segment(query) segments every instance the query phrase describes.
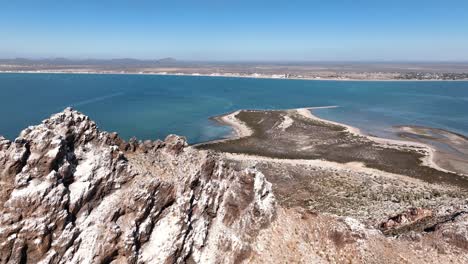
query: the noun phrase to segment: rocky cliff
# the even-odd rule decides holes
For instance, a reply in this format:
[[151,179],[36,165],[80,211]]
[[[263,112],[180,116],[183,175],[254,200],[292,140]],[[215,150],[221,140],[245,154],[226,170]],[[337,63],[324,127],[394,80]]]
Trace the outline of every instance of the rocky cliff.
[[[123,141],[117,134],[100,131],[88,117],[70,108],[43,121],[40,125],[27,128],[12,142],[0,136],[0,263],[284,263],[468,263],[468,215],[463,206],[448,215],[446,207],[437,211],[426,209],[403,210],[399,215],[389,214],[389,220],[378,226],[367,225],[353,217],[336,215],[325,210],[313,210],[285,201],[304,193],[303,187],[296,185],[281,189],[299,177],[306,184],[316,178],[322,178],[321,187],[332,188],[329,197],[342,187],[330,185],[331,179],[326,173],[342,178],[345,189],[351,189],[353,181],[376,181],[377,176],[388,182],[398,180],[406,184],[420,184],[402,177],[364,173],[363,168],[349,165],[317,166],[313,163],[287,165],[259,160],[249,166],[238,166],[220,153],[189,147],[183,138],[171,134],[163,141]],[[278,193],[281,198],[277,204],[273,193],[275,186],[277,190],[289,191]],[[329,201],[329,207],[335,206],[328,197],[321,202]],[[372,205],[359,210],[372,210]],[[308,194],[307,199],[313,200],[315,196]],[[271,185],[266,179],[271,179],[276,185]],[[318,194],[322,189],[314,188]]]
[[69,108],[36,126],[25,129],[14,142],[0,138],[0,263],[180,263],[184,262],[209,263],[234,263],[246,258],[251,251],[251,243],[261,228],[269,224],[274,216],[275,203],[270,185],[261,173],[254,170],[234,171],[208,153],[187,148],[184,138],[171,135],[165,141],[125,142],[115,134],[99,131],[95,123],[86,116]]

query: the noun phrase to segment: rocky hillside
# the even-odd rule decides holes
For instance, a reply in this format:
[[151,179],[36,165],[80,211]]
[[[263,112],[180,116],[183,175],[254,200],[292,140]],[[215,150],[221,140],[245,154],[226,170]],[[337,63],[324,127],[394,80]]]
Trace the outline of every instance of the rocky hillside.
[[[303,208],[288,207],[276,202],[272,186],[254,165],[243,168],[232,166],[222,154],[190,147],[183,138],[172,135],[161,141],[123,141],[117,134],[99,131],[95,123],[86,116],[70,108],[43,121],[40,125],[27,128],[12,142],[0,137],[0,263],[274,263],[468,263],[468,214],[461,212],[439,220],[423,230],[412,228],[434,213],[423,209],[405,211],[383,223],[384,231],[376,227],[366,225],[352,217],[345,217]],[[317,168],[303,177],[318,177]],[[345,169],[333,171],[346,178]],[[262,164],[273,169],[271,164]],[[362,179],[367,174],[358,174]]]
[[117,135],[99,131],[95,123],[85,116],[69,108],[36,126],[25,129],[15,141],[0,139],[0,263],[180,263],[184,262],[211,263],[220,262],[233,263],[244,259],[251,250],[251,243],[261,227],[268,225],[274,215],[274,200],[270,184],[266,182],[263,175],[253,170],[233,171],[207,153],[186,148],[185,139],[175,136],[168,136],[165,141],[145,142],[124,142]]

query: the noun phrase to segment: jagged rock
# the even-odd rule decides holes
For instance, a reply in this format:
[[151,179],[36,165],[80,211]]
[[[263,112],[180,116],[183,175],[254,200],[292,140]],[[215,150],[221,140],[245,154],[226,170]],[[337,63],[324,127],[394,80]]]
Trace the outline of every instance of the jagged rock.
[[183,149],[183,148],[187,146],[186,139],[182,137],[180,137],[176,135],[170,135],[166,137],[165,142],[167,150],[173,153],[174,154],[179,154]]
[[[234,164],[220,154],[188,147],[184,137],[170,135],[163,141],[139,141],[135,139],[125,142],[115,133],[102,132],[87,116],[68,108],[35,126],[25,129],[13,143],[0,136],[0,263],[253,263],[468,263],[467,217],[468,205],[444,207],[437,210],[412,209],[390,218],[378,230],[350,217],[342,217],[302,208],[286,208],[275,202],[272,187],[263,174],[251,166],[246,169],[233,169]],[[304,176],[320,177],[318,169]],[[361,174],[359,179],[368,180],[366,174]]]
[[95,123],[83,114],[68,108],[35,126],[25,129],[13,143],[0,137],[0,177],[2,183],[0,201],[0,263],[109,263],[169,263],[195,262],[200,263],[233,263],[245,257],[251,249],[251,244],[259,230],[267,225],[273,219],[275,203],[270,185],[260,173],[254,170],[234,171],[207,151],[199,151],[188,147],[184,138],[172,135],[167,137],[165,141],[125,142],[114,133],[100,132]]
[[388,220],[382,223],[381,222],[380,228],[385,231],[393,229],[401,228],[402,226],[406,226],[414,223],[421,220],[432,216],[433,212],[430,210],[422,208],[411,208],[405,212],[399,214],[389,218]]

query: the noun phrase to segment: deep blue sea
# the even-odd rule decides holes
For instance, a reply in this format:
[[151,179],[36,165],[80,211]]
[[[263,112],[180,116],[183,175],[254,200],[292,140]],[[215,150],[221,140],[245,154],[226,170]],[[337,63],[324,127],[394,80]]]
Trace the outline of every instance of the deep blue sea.
[[392,125],[421,125],[447,129],[468,136],[468,82],[414,82],[329,81],[287,80],[189,76],[121,75],[83,74],[13,74],[5,73],[0,75],[0,134],[10,139],[14,139],[24,127],[37,124],[45,118],[70,106],[90,116],[104,130],[117,132],[126,139],[135,136],[141,139],[158,139],[172,133],[186,136],[191,143],[195,143],[220,138],[230,133],[230,129],[216,125],[209,117],[241,109],[279,109],[335,105],[340,107],[331,109],[321,109],[314,112],[318,116],[358,127],[371,134],[392,137]]

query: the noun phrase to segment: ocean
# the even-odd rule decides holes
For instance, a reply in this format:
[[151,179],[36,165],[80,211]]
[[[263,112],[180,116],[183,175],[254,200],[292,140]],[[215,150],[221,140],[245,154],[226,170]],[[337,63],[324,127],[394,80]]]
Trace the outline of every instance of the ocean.
[[225,137],[231,133],[231,129],[214,123],[209,117],[226,113],[241,109],[281,109],[337,105],[337,108],[319,109],[313,112],[319,117],[355,126],[369,134],[384,137],[395,137],[393,127],[397,125],[419,125],[445,129],[468,136],[468,81],[346,81],[292,80],[189,76],[129,75],[109,74],[27,74],[1,73],[0,78],[0,92],[1,96],[0,111],[0,134],[10,139],[14,139],[22,129],[39,123],[50,115],[70,106],[90,116],[102,130],[118,132],[125,139],[135,136],[140,139],[163,139],[169,134],[185,135],[192,144]]

